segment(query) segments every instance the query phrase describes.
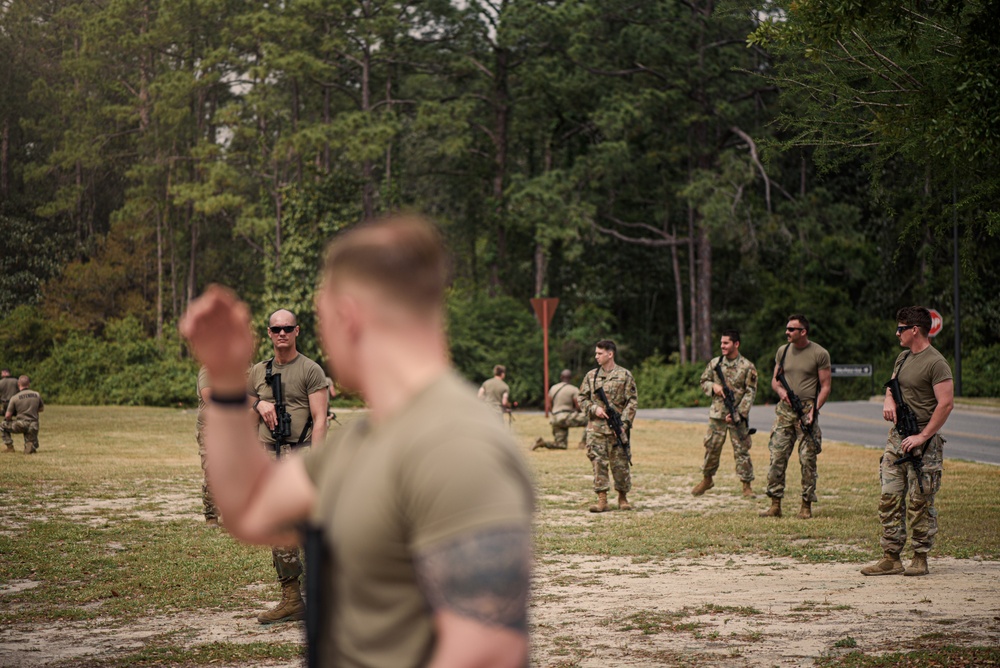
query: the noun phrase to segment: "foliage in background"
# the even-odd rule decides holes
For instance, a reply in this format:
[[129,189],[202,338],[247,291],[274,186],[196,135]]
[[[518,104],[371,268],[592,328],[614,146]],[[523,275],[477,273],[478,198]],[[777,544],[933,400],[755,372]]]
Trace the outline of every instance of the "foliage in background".
[[711,399],[702,392],[698,381],[704,369],[704,364],[667,363],[661,355],[654,355],[644,361],[634,369],[633,374],[636,380],[640,408],[709,406]]
[[107,323],[102,336],[73,332],[62,342],[55,345],[50,355],[31,371],[33,389],[38,390],[51,403],[94,405],[102,404],[146,406],[194,405],[197,401],[196,387],[197,367],[194,361],[180,357],[182,344],[176,334],[169,334],[159,341],[146,337],[137,319],[129,317]]

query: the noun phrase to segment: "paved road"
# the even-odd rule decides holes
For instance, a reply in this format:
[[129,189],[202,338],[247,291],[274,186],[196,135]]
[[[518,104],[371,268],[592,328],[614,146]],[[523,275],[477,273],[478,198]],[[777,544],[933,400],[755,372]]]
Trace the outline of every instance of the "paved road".
[[[946,458],[961,459],[1000,465],[1000,414],[975,412],[959,408],[952,412],[942,432],[946,440],[945,451]],[[888,424],[881,418],[881,403],[862,401],[830,402],[823,407],[820,423],[825,439],[859,444],[880,449],[884,447],[888,431]],[[639,409],[638,416],[644,418],[699,423],[707,423],[707,407],[695,408],[665,409]],[[768,433],[772,427],[774,411],[772,406],[755,406],[751,412],[750,424],[762,433]]]

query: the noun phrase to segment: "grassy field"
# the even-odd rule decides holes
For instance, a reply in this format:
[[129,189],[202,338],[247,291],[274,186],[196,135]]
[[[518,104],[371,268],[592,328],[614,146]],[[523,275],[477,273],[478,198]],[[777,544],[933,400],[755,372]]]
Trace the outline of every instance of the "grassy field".
[[[84,655],[41,648],[33,665],[98,666],[141,665],[295,665],[302,648],[295,632],[255,631],[254,615],[277,596],[269,550],[237,544],[224,531],[208,529],[201,520],[201,476],[194,437],[194,412],[166,409],[69,407],[49,406],[44,413],[38,455],[9,454],[0,455],[0,630],[0,655],[13,644],[12,628],[30,639],[33,628],[62,629],[83,644],[100,629],[114,629],[116,637],[129,637],[126,630],[144,624],[153,630]],[[755,502],[742,499],[727,451],[714,489],[698,500],[688,493],[700,477],[702,427],[640,420],[634,431],[633,511],[594,516],[585,511],[593,499],[587,461],[580,450],[527,452],[535,437],[549,431],[541,416],[518,416],[512,427],[532,466],[538,490],[537,553],[540,564],[562,563],[566,558],[626,557],[636,564],[671,557],[738,555],[791,558],[810,563],[867,561],[877,556],[878,451],[834,443],[826,444],[820,459],[819,499],[813,521],[760,519],[755,512],[766,505],[761,482],[766,475],[766,434],[757,434],[752,453],[757,473]],[[995,511],[1000,468],[949,460],[938,504],[942,527],[934,555],[1000,560],[1000,515]],[[205,638],[196,632],[199,619],[234,618],[241,624],[231,637]],[[788,475],[789,511],[797,510],[798,466],[794,456]],[[855,653],[823,665],[875,665]],[[580,665],[551,656],[535,657],[543,665]],[[149,626],[151,620],[185,620]]]

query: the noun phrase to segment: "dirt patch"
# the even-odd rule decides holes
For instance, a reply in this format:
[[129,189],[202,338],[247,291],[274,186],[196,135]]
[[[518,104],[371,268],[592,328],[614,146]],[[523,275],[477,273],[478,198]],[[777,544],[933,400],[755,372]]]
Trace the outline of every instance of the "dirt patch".
[[[198,613],[189,613],[144,618],[123,627],[111,619],[99,618],[83,622],[71,622],[48,626],[32,627],[17,625],[0,631],[0,667],[6,668],[46,666],[55,663],[90,659],[107,658],[143,648],[150,640],[170,635],[175,643],[187,647],[216,642],[243,643],[274,641],[285,643],[303,641],[304,632],[302,624],[260,625],[255,619],[257,612],[225,612],[206,611]],[[281,667],[298,668],[303,664],[301,660],[267,665]]]
[[72,504],[59,507],[60,511],[74,520],[94,526],[101,526],[116,520],[135,519],[147,521],[198,520],[203,519],[201,515],[200,498],[194,496],[189,492],[169,492],[153,494],[142,498],[130,497],[120,497],[108,499],[88,499]]
[[536,566],[532,608],[532,665],[617,668],[676,664],[683,656],[713,666],[810,666],[814,659],[853,650],[876,653],[917,649],[946,631],[949,644],[996,645],[1000,640],[1000,563],[946,558],[930,560],[931,576],[919,578],[887,577],[865,578],[856,564],[803,564],[790,559],[717,555],[696,559],[665,559],[637,564],[631,558],[549,557]]

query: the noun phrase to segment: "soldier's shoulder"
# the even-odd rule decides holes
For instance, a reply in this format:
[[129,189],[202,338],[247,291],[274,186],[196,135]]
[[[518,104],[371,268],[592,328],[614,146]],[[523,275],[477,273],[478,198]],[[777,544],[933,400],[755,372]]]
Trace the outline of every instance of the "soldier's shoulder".
[[740,359],[740,363],[743,367],[751,369],[756,369],[755,365],[753,361],[746,357],[741,355]]

